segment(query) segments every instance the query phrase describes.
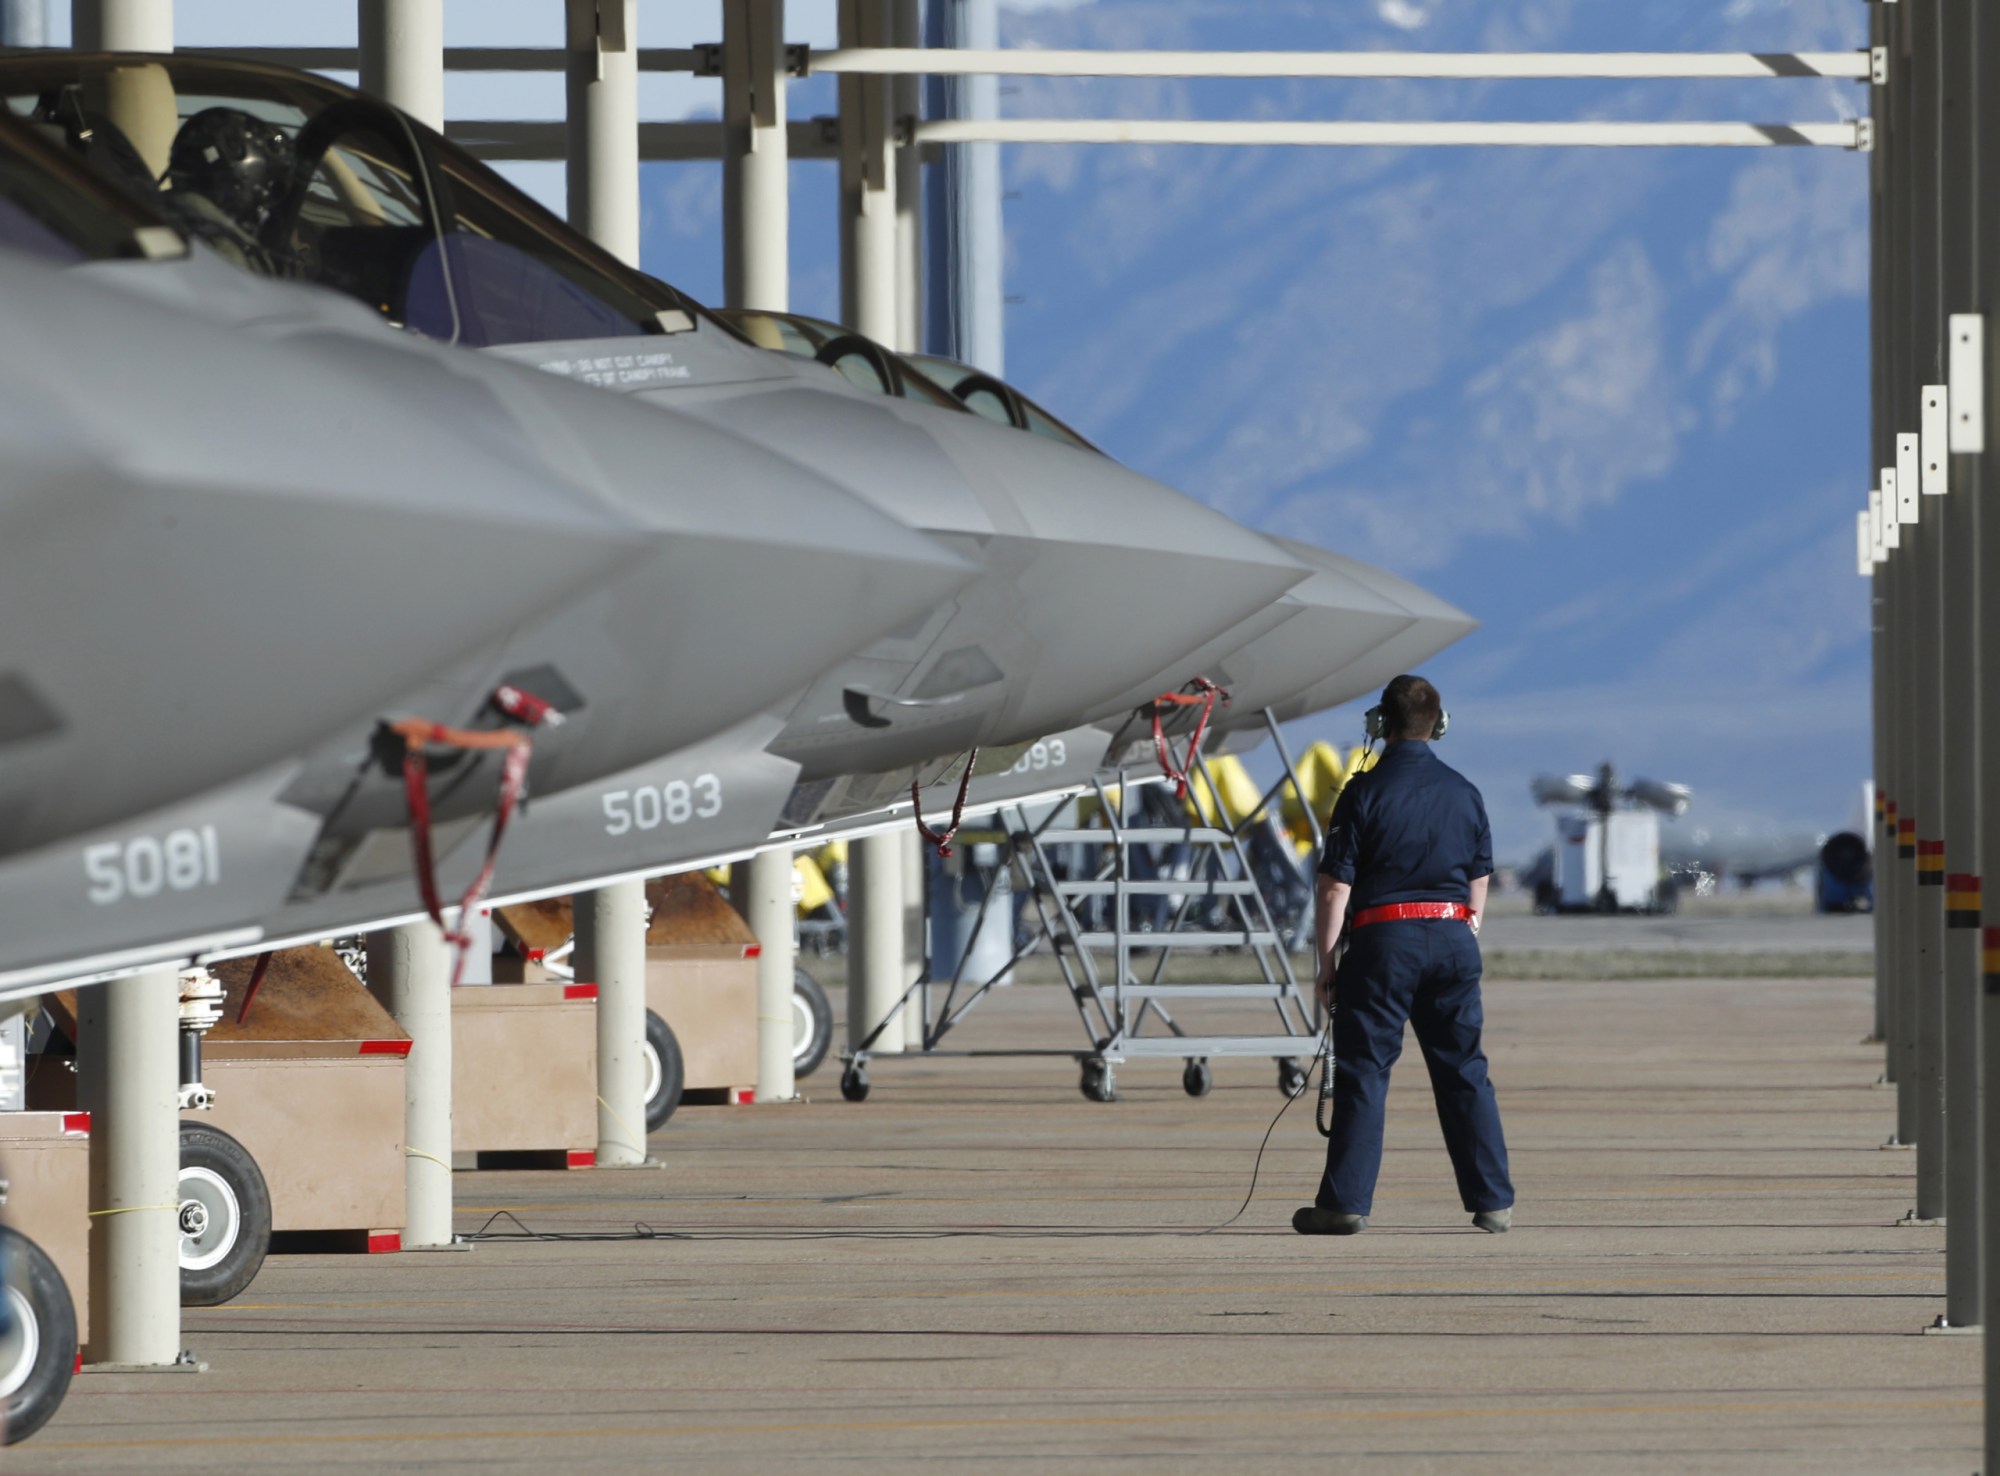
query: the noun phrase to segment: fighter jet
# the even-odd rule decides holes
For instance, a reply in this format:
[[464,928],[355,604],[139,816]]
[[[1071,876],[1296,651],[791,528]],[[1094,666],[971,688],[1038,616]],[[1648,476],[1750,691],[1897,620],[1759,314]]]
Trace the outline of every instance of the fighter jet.
[[[380,103],[321,79],[261,66],[186,58],[88,57],[51,53],[0,61],[0,89],[9,107],[60,133],[98,168],[159,199],[217,248],[252,269],[298,274],[345,292],[412,330],[694,413],[792,457],[977,560],[985,572],[952,606],[822,675],[790,709],[774,751],[799,763],[806,781],[891,768],[978,746],[1033,740],[1264,607],[1307,572],[1292,559],[1198,504],[1096,457],[1007,432],[951,404],[868,398],[833,371],[758,350],[672,288],[618,263],[439,136]],[[228,133],[221,156],[270,164],[266,188],[241,187],[241,168],[219,181],[203,165],[210,133]]]
[[[768,706],[862,641],[924,616],[973,572],[965,563],[802,469],[714,428],[485,357],[463,354],[391,333],[334,299],[252,279],[208,258],[205,267],[254,300],[235,339],[308,344],[323,373],[367,380],[381,396],[449,419],[470,410],[487,415],[496,457],[554,469],[652,535],[647,558],[552,617],[508,633],[487,666],[460,666],[406,697],[399,709],[488,735],[505,721],[488,700],[498,690],[532,693],[569,720],[536,736],[531,782],[550,794],[679,749]],[[208,859],[202,879],[186,888],[96,882],[124,841],[100,832],[0,867],[7,914],[35,920],[0,942],[0,966],[21,986],[78,963],[123,968],[163,946],[174,956],[250,932],[288,899],[365,886],[383,874],[410,878],[411,767],[372,721],[329,733],[299,766],[262,772],[148,819],[146,836],[194,834]],[[419,783],[447,851],[494,808],[499,755],[474,749],[425,765]],[[631,822],[638,829],[716,819],[727,800],[692,776]],[[99,263],[99,284],[150,282],[160,262]],[[193,257],[173,268],[178,291],[205,263]],[[136,372],[117,403],[139,402],[147,387]],[[143,288],[111,304],[144,315]],[[466,474],[448,465],[431,468],[448,481]]]
[[[332,726],[369,712],[454,660],[496,645],[499,634],[607,575],[657,536],[624,510],[509,454],[499,406],[473,402],[448,423],[297,348],[245,340],[175,312],[123,299],[28,257],[0,248],[7,353],[0,357],[0,668],[0,856],[130,818],[308,747]],[[161,896],[211,883],[222,865],[209,834],[124,839],[114,865],[134,891]],[[39,223],[15,174],[0,167],[0,218],[17,244]]]
[[[1209,714],[1206,729],[1219,739],[1261,725],[1265,709],[1283,705],[1285,721],[1353,699],[1427,659],[1477,627],[1474,620],[1406,581],[1302,541],[1265,535],[1315,573],[1271,606],[1210,640],[1204,647],[1113,698],[1115,709],[1136,708],[1198,670],[1229,694],[1228,705]],[[889,361],[887,374],[852,353],[832,353],[826,346],[827,325],[808,319],[734,313],[748,332],[766,318],[794,354],[815,343],[854,384],[909,396],[942,391],[988,419],[1088,452],[1099,449],[1017,388],[962,363],[935,356],[906,355]],[[1164,725],[1169,732],[1186,732],[1196,720],[1186,707],[1168,713]]]

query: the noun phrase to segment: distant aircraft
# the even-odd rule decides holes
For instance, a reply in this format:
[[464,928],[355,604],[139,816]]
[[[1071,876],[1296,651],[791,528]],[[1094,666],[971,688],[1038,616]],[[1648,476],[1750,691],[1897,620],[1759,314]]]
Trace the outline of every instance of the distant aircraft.
[[1593,774],[1540,775],[1529,786],[1537,804],[1565,808],[1556,818],[1556,842],[1521,878],[1533,890],[1537,912],[1672,912],[1678,904],[1678,887],[1662,874],[1659,817],[1684,814],[1692,798],[1687,786],[1640,778],[1622,784],[1608,761]]

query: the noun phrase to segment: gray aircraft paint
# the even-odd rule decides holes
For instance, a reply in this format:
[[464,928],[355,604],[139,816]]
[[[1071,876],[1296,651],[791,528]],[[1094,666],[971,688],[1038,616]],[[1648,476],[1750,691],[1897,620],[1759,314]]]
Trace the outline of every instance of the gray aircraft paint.
[[[1197,650],[1216,633],[1266,609],[1307,572],[1291,558],[1208,508],[1091,453],[1026,436],[964,412],[866,394],[823,366],[792,362],[706,325],[670,340],[687,378],[634,391],[647,402],[684,407],[811,467],[982,563],[986,576],[965,588],[937,624],[884,640],[819,678],[801,697],[776,748],[801,763],[808,779],[887,770],[969,746],[1023,741],[1107,710],[1107,696]],[[589,344],[528,344],[493,350],[553,370],[587,361]],[[849,717],[849,691],[876,695],[870,712],[885,725],[864,728]],[[771,372],[746,380],[732,365],[746,355],[768,360]],[[953,658],[971,669],[962,680],[938,671]]]
[[[1000,806],[1063,799],[1085,791],[1104,764],[1109,736],[1101,727],[1080,725],[1013,748],[1010,760],[994,772],[975,777],[968,788],[964,815],[975,818]],[[837,806],[820,804],[817,811],[826,817],[807,826],[782,822],[772,838],[774,844],[807,846],[913,823],[907,782],[891,801],[879,804],[859,804],[829,815]],[[929,768],[920,795],[922,816],[934,830],[948,823],[956,799],[957,765]]]
[[288,763],[120,825],[82,834],[36,851],[0,860],[0,912],[9,922],[0,932],[0,998],[40,991],[72,978],[178,960],[233,941],[252,943],[262,934],[262,919],[278,911],[318,832],[316,817],[276,801],[297,766]]
[[[7,301],[7,352],[0,369],[0,595],[0,682],[26,693],[32,722],[0,723],[0,856],[144,812],[304,748],[333,723],[350,719],[607,572],[651,535],[625,513],[518,458],[499,405],[469,396],[450,426],[283,345],[249,342],[184,315],[131,300],[12,253],[0,253],[0,297]],[[363,566],[347,552],[362,526],[375,542]],[[117,415],[85,414],[98,402],[117,404]]]
[[[1418,586],[1378,568],[1336,553],[1277,539],[1302,558],[1355,582],[1408,613],[1408,624],[1317,682],[1269,704],[1279,721],[1289,721],[1378,692],[1395,676],[1418,668],[1425,661],[1479,627],[1477,620]],[[1260,712],[1232,712],[1223,731],[1250,730],[1262,720]]]
[[[858,469],[853,490],[980,555],[989,573],[939,618],[913,621],[794,707],[790,737],[813,773],[868,769],[885,778],[900,763],[947,755],[973,742],[1005,745],[1106,709],[1104,698],[1268,609],[1275,596],[1305,576],[1304,568],[1219,516],[1093,455],[1019,436],[958,411],[862,396],[830,370],[786,364],[705,323],[691,332],[646,339],[501,351],[575,377],[696,410],[716,422],[747,414],[746,431],[808,467],[851,461]],[[357,805],[343,819],[356,830],[378,817]],[[867,721],[855,723],[851,703],[858,689]],[[831,414],[838,422],[817,435],[811,420]],[[781,398],[807,410],[773,413]]]
[[[777,729],[777,720],[758,717],[681,751],[549,797],[534,799],[507,830],[487,905],[502,905],[575,890],[616,879],[689,869],[748,854],[766,843],[793,783],[797,767],[764,751],[764,745]],[[276,908],[261,919],[266,938],[280,945],[373,928],[422,916],[422,904],[410,875],[408,833],[381,831],[372,837],[396,873],[366,885],[338,887],[318,897]],[[438,863],[440,892],[448,907],[462,894],[485,859],[490,823],[465,824]]]

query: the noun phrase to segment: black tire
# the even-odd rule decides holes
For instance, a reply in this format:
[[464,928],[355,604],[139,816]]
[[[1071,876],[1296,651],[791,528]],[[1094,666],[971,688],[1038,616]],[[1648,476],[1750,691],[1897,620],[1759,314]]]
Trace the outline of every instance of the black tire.
[[870,1090],[870,1081],[865,1071],[859,1065],[849,1065],[843,1072],[840,1083],[840,1089],[843,1097],[850,1102],[858,1103],[866,1100]]
[[1083,1065],[1080,1086],[1083,1096],[1094,1102],[1109,1103],[1117,1100],[1114,1074],[1108,1063],[1087,1060]]
[[683,1057],[676,1038],[662,1017],[649,1009],[646,1016],[647,1092],[645,1111],[646,1128],[649,1133],[659,1131],[670,1118],[680,1103],[685,1089],[685,1070]]
[[823,1063],[830,1049],[833,1036],[833,1016],[827,995],[816,979],[803,968],[795,966],[793,998],[795,1019],[794,1078],[807,1077]]
[[1206,1060],[1191,1060],[1184,1066],[1183,1087],[1187,1095],[1197,1098],[1204,1097],[1210,1093],[1213,1083],[1212,1069]]
[[215,1306],[228,1302],[247,1288],[263,1264],[271,1239],[272,1213],[268,1187],[254,1159],[233,1136],[202,1123],[183,1122],[180,1126],[180,1155],[181,1301],[183,1306]]
[[1278,1063],[1278,1088],[1282,1094],[1289,1098],[1297,1097],[1304,1091],[1308,1075],[1301,1063],[1295,1058],[1281,1058]]
[[0,1227],[0,1260],[4,1260],[6,1316],[0,1332],[0,1399],[4,1399],[5,1443],[11,1445],[27,1439],[45,1425],[63,1401],[72,1378],[78,1350],[78,1330],[72,1294],[51,1259],[36,1243],[11,1228]]

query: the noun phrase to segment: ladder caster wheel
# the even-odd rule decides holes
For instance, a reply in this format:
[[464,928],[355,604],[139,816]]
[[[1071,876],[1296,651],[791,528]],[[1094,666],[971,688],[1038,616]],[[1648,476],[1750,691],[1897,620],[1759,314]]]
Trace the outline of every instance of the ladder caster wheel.
[[1113,1075],[1109,1065],[1100,1061],[1086,1061],[1083,1067],[1080,1088],[1084,1096],[1091,1101],[1106,1103],[1117,1100]]
[[848,1102],[863,1102],[869,1095],[871,1084],[865,1069],[858,1065],[850,1065],[843,1071],[840,1081],[840,1088],[842,1095]]
[[1183,1077],[1183,1088],[1187,1095],[1198,1098],[1208,1095],[1212,1088],[1213,1080],[1211,1067],[1206,1060],[1189,1060],[1184,1068]]
[[1296,1097],[1304,1091],[1307,1079],[1307,1073],[1296,1058],[1282,1058],[1278,1064],[1278,1087],[1281,1093],[1287,1097]]

